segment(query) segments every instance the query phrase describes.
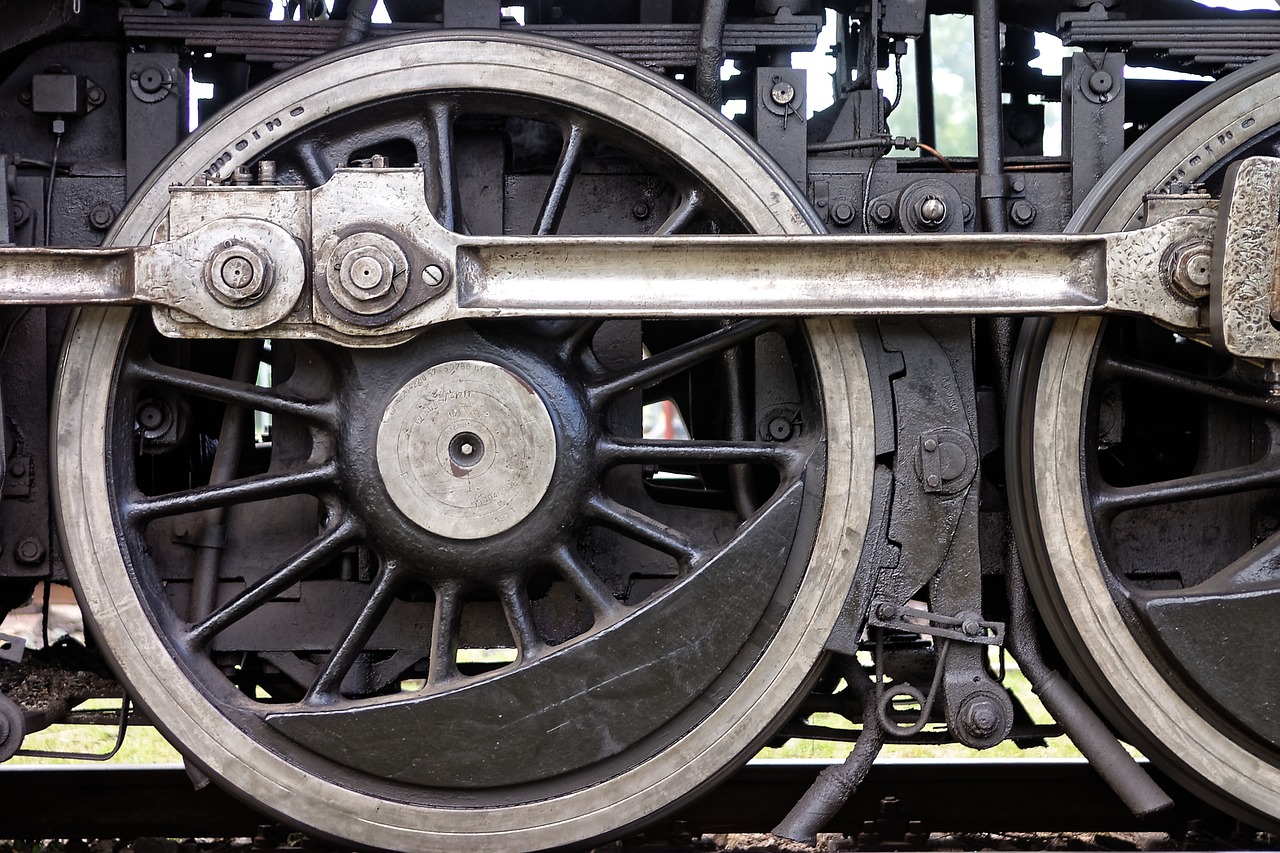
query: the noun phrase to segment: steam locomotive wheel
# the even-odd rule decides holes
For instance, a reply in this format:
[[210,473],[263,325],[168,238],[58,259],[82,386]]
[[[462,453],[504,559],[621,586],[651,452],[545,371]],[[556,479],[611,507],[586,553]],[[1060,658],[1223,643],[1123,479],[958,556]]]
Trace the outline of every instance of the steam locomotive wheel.
[[[1276,512],[1280,488],[1280,399],[1263,366],[1218,355],[1208,347],[1143,320],[1083,318],[1036,322],[1024,327],[1014,387],[1022,392],[1011,412],[1011,433],[1023,437],[1010,460],[1023,552],[1036,601],[1069,668],[1117,728],[1183,785],[1262,826],[1280,826],[1280,643],[1280,542]],[[1245,156],[1280,154],[1280,61],[1259,62],[1209,88],[1145,133],[1086,200],[1072,223],[1076,231],[1121,230],[1141,226],[1146,195],[1202,186],[1217,196],[1228,164]]]
[[[545,849],[615,834],[694,794],[753,751],[806,687],[850,585],[867,513],[872,459],[869,386],[855,331],[845,323],[749,321],[488,322],[441,327],[381,349],[318,341],[173,341],[157,335],[146,313],[83,308],[66,343],[56,396],[58,518],[81,604],[120,675],[151,717],[194,763],[261,808],[330,837],[387,849]],[[282,183],[322,183],[336,168],[381,152],[395,166],[423,163],[432,212],[441,223],[478,233],[503,233],[534,192],[526,229],[541,233],[808,232],[818,227],[801,194],[746,136],[675,85],[614,58],[559,41],[488,33],[384,40],[300,66],[223,111],[162,165],[120,218],[112,243],[145,244],[164,226],[169,185],[270,157]],[[642,433],[641,414],[656,412],[667,421],[657,438]]]

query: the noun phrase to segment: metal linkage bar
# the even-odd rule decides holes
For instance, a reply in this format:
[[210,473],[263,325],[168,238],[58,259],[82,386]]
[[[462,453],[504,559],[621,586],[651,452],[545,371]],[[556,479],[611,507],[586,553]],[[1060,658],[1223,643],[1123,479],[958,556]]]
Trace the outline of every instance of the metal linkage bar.
[[[1241,328],[1268,318],[1277,288],[1275,226],[1280,210],[1280,158],[1250,158],[1233,173],[1217,216],[1178,216],[1135,231],[1096,235],[916,235],[882,236],[470,237],[446,229],[428,213],[422,169],[341,169],[318,189],[217,186],[173,189],[168,241],[133,250],[0,249],[0,304],[127,302],[158,305],[157,324],[165,333],[183,338],[263,333],[278,337],[338,336],[354,345],[377,345],[381,339],[454,319],[524,316],[639,317],[989,314],[1134,312],[1208,338],[1203,306],[1207,297],[1218,326],[1245,315]],[[1277,358],[1274,333],[1215,335],[1235,355]]]

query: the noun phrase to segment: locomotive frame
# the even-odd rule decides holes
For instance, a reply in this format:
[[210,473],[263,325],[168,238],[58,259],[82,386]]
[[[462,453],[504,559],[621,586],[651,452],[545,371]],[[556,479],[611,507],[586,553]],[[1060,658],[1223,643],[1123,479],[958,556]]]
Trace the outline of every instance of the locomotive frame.
[[[978,749],[1039,736],[993,662],[1008,651],[1053,716],[1136,814],[1159,812],[1169,801],[1118,742],[1128,740],[1196,794],[1264,828],[1280,820],[1275,449],[1280,363],[1280,98],[1274,13],[1237,13],[1166,0],[1117,0],[1089,5],[905,0],[757,2],[524,3],[519,25],[495,2],[386,2],[392,24],[371,24],[372,2],[287,4],[293,20],[268,20],[268,3],[234,0],[129,7],[69,0],[41,7],[0,2],[14,23],[0,43],[0,279],[6,472],[0,506],[0,607],[20,605],[42,581],[74,585],[101,658],[192,767],[263,809],[328,837],[382,849],[547,849],[609,838],[688,801],[774,737],[830,736],[809,715],[832,710],[858,726],[850,762],[818,782],[776,831],[808,839],[856,784],[885,739],[949,739]],[[935,150],[931,76],[918,75],[919,138],[892,136],[886,118],[901,101],[903,55],[929,69],[934,14],[972,13],[978,135],[974,159]],[[57,721],[82,687],[24,706],[22,678],[65,653],[51,648],[5,665],[0,754],[19,752],[25,732]],[[789,54],[811,48],[829,6],[837,28],[834,106],[805,118],[805,83]],[[1028,66],[1037,29],[1078,47],[1056,80]],[[1125,77],[1126,60],[1204,72],[1217,82],[1147,82]],[[1064,156],[1044,156],[1044,99],[1062,102]],[[184,131],[190,78],[215,83],[198,130]],[[893,64],[899,90],[890,101],[875,72]],[[747,105],[735,122],[716,111],[728,93]],[[742,73],[719,80],[727,56]]]

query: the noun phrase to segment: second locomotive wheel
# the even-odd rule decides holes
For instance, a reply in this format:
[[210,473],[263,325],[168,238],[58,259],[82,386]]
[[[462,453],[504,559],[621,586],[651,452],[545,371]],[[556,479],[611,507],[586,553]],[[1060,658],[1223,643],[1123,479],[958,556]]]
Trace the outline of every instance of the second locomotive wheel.
[[[1177,780],[1200,795],[1263,826],[1280,826],[1280,672],[1274,652],[1280,635],[1280,399],[1273,368],[1224,355],[1146,320],[1082,318],[1038,322],[1024,327],[1009,431],[1021,438],[1010,459],[1028,576],[1042,613],[1073,673],[1117,727]],[[1120,231],[1142,225],[1149,193],[1184,193],[1197,186],[1218,197],[1227,165],[1245,156],[1280,154],[1280,60],[1256,63],[1208,88],[1145,133],[1087,199],[1073,221],[1074,230]]]
[[[442,327],[380,349],[317,341],[173,341],[157,335],[147,314],[84,308],[71,328],[59,376],[56,415],[59,519],[80,601],[121,676],[154,720],[196,764],[261,807],[330,837],[387,849],[543,849],[613,835],[693,794],[753,751],[805,688],[850,586],[867,514],[872,466],[870,396],[856,333],[844,322],[486,322]],[[121,217],[111,242],[146,243],[164,226],[168,187],[269,157],[281,182],[317,185],[348,164],[423,165],[433,215],[450,227],[480,233],[808,232],[817,227],[797,189],[740,132],[677,87],[616,59],[562,42],[490,34],[385,40],[302,66],[227,109],[163,164]]]

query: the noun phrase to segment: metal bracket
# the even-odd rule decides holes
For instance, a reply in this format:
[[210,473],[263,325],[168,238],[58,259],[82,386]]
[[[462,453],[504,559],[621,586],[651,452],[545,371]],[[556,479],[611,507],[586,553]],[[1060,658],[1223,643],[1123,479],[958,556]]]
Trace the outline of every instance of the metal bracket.
[[885,600],[873,601],[869,621],[870,626],[889,628],[914,633],[926,634],[948,640],[983,645],[1000,646],[1004,643],[1005,626],[1003,622],[948,616],[909,606],[897,605]]
[[21,662],[24,655],[26,640],[20,637],[4,634],[0,634],[0,660],[15,662]]

